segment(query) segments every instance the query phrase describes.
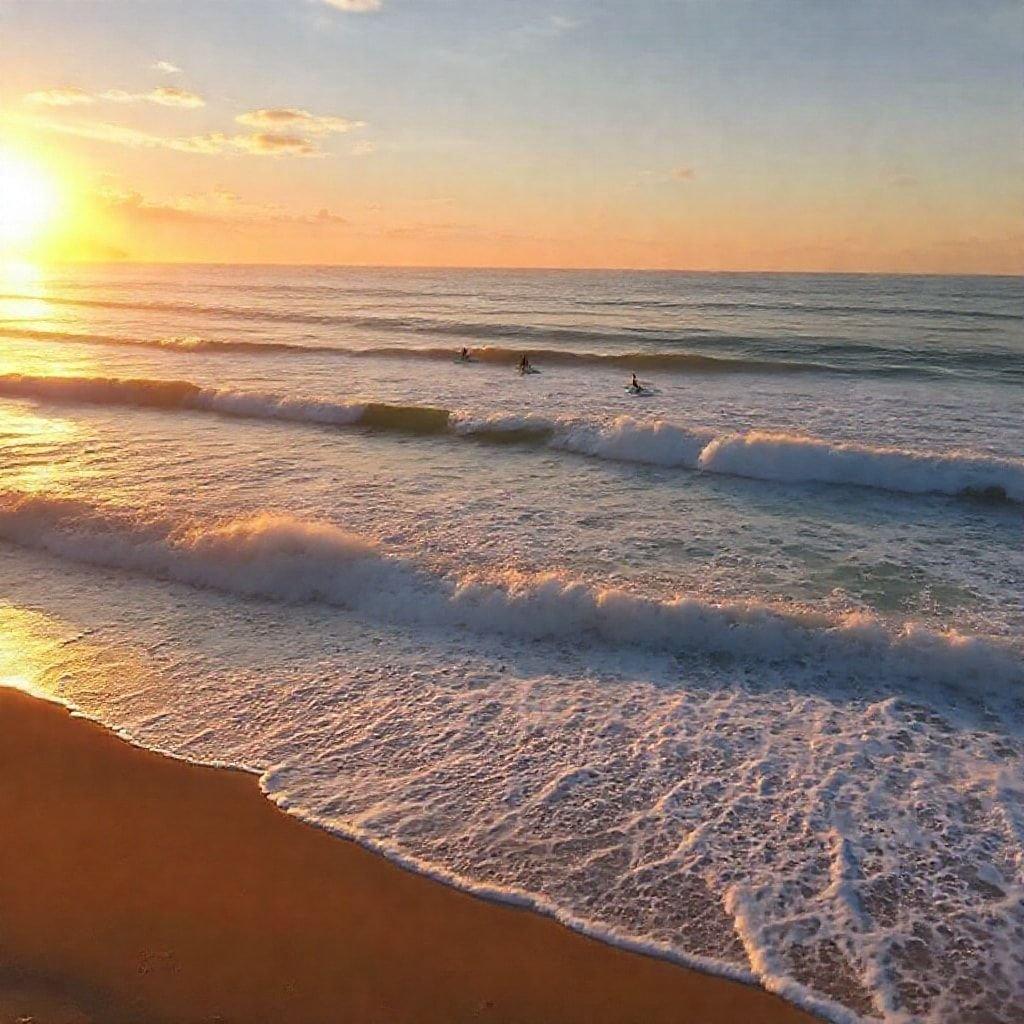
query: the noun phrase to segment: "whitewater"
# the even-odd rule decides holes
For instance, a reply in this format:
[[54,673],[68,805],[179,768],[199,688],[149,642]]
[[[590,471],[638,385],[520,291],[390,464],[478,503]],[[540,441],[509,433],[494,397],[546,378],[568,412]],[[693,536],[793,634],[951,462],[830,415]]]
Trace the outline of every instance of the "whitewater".
[[64,401],[211,412],[239,417],[423,434],[442,433],[499,443],[536,443],[593,457],[779,481],[812,481],[913,493],[936,493],[1001,501],[1024,502],[1024,460],[996,458],[962,451],[931,453],[847,443],[832,443],[816,438],[769,431],[755,431],[718,435],[706,430],[622,415],[606,422],[528,415],[500,414],[478,416],[457,410],[372,402],[338,402],[320,398],[304,398],[263,392],[202,387],[187,381],[123,379],[96,377],[0,375],[0,394]]
[[[63,700],[142,744],[188,759],[249,769],[282,808],[453,885],[530,906],[604,939],[767,987],[834,1022],[1013,1024],[1024,1017],[1024,445],[1020,283],[1011,279],[122,266],[57,269],[0,285],[0,680]],[[649,386],[641,397],[626,391],[632,371]],[[514,373],[524,351],[541,373]]]

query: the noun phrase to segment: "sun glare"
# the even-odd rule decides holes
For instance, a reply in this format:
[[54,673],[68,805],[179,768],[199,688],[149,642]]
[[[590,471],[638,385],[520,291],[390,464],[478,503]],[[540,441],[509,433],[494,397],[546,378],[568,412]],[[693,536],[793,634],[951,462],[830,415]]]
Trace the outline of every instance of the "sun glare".
[[58,191],[53,181],[41,167],[11,152],[0,150],[0,244],[26,243],[35,240],[51,221],[56,213],[58,202]]

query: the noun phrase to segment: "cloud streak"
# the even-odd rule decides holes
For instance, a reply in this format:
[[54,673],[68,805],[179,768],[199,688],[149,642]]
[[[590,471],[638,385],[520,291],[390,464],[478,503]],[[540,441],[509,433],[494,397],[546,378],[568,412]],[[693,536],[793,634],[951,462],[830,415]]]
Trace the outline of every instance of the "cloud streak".
[[150,200],[134,189],[104,188],[95,193],[96,200],[106,213],[124,220],[146,225],[211,224],[241,227],[280,224],[292,224],[319,227],[338,227],[348,225],[348,220],[324,208],[308,213],[296,213],[273,205],[245,203],[235,194],[220,190],[205,194],[195,194],[164,200]]
[[70,106],[91,104],[95,102],[95,96],[75,86],[63,86],[54,88],[32,92],[24,97],[25,101],[36,104],[52,106]]
[[298,135],[268,132],[231,135],[219,132],[190,136],[162,136],[121,125],[102,122],[78,122],[70,123],[36,119],[32,123],[37,127],[47,131],[135,148],[159,148],[185,153],[205,155],[218,155],[245,154],[263,156],[295,156],[306,157],[322,155],[314,143]]
[[688,183],[697,180],[697,172],[691,165],[678,165],[670,170],[657,172],[650,170],[640,171],[636,179],[629,183],[629,187],[633,188],[650,187],[656,186],[661,187],[677,183]]
[[336,116],[315,115],[303,109],[287,107],[259,108],[239,115],[234,120],[243,126],[271,131],[285,130],[300,133],[318,135],[346,132],[366,126],[365,122]]
[[339,10],[351,13],[370,13],[381,9],[382,5],[382,0],[323,0],[327,5]]
[[205,105],[205,100],[199,95],[191,91],[172,86],[162,86],[144,93],[135,93],[117,89],[109,90],[97,93],[90,93],[75,86],[65,86],[29,93],[24,97],[26,101],[38,105],[63,107],[89,105],[104,101],[125,104],[146,102],[163,106],[194,109]]
[[268,132],[232,136],[228,141],[231,145],[245,152],[258,155],[314,156],[320,153],[315,144],[299,135]]

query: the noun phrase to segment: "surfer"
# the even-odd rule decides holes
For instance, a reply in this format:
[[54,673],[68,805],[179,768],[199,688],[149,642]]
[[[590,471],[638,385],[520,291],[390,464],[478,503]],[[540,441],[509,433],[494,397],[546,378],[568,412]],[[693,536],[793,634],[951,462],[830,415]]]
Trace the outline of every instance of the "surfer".
[[471,361],[470,353],[468,347],[462,347],[458,357],[460,362],[467,362]]
[[532,372],[532,367],[526,354],[524,353],[521,357],[518,365],[518,369],[521,374]]
[[641,390],[641,385],[634,371],[632,374],[632,380],[630,386],[632,390],[637,391]]

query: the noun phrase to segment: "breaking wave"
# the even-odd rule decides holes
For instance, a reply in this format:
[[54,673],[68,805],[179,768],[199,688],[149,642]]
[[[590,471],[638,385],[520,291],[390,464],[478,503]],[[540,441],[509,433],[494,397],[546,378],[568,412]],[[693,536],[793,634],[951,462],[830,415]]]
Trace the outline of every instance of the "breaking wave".
[[728,656],[770,663],[813,662],[829,674],[911,677],[933,684],[1001,690],[1024,683],[1024,665],[1010,647],[991,641],[909,625],[896,630],[867,615],[834,616],[755,603],[715,603],[683,595],[666,601],[626,590],[596,587],[558,574],[527,575],[511,571],[494,577],[440,575],[419,565],[415,560],[389,555],[372,541],[329,524],[267,513],[216,523],[151,516],[43,493],[0,493],[0,538],[76,561],[246,596],[289,602],[319,602],[396,624],[450,629],[536,641],[575,642],[584,637],[609,646],[636,646],[672,654]]
[[637,463],[786,483],[821,483],[872,488],[903,494],[937,494],[1024,503],[1024,460],[959,451],[937,453],[866,445],[770,431],[727,433],[626,416],[605,420],[504,413],[481,415],[428,406],[293,397],[269,392],[204,387],[188,381],[91,377],[0,375],[0,395],[48,400],[211,412],[243,418],[463,437],[483,442],[533,444],[607,460]]

